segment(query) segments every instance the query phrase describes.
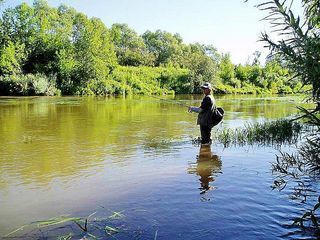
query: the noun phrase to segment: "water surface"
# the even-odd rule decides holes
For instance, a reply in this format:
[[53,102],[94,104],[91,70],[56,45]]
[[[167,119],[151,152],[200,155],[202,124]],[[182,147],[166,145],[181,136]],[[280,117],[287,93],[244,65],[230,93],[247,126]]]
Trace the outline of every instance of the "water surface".
[[[48,219],[67,214],[74,216],[86,216],[93,212],[98,215],[111,214],[115,211],[123,213],[120,225],[126,230],[114,236],[124,239],[276,239],[305,237],[296,229],[289,226],[293,217],[299,215],[303,209],[302,205],[289,199],[285,192],[280,194],[270,188],[274,180],[270,163],[275,161],[275,155],[279,152],[271,146],[236,146],[224,149],[222,145],[215,143],[209,148],[204,148],[192,143],[192,139],[199,135],[195,114],[189,114],[181,104],[199,106],[202,96],[181,95],[163,100],[154,97],[100,98],[62,97],[13,98],[0,97],[0,237],[21,226],[35,221]],[[218,128],[231,127],[240,127],[249,122],[258,122],[289,116],[297,112],[296,105],[304,99],[298,97],[216,96],[218,105],[223,107],[226,113],[224,121]],[[41,233],[46,237],[50,237],[50,233]],[[285,150],[296,146],[284,146]]]

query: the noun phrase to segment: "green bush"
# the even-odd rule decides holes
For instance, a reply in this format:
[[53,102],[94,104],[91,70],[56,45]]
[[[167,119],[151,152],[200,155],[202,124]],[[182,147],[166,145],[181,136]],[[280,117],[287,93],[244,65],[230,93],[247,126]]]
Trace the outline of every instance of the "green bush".
[[0,95],[14,95],[21,96],[40,95],[47,96],[60,95],[60,90],[57,89],[55,85],[56,80],[55,77],[49,77],[42,74],[28,74],[24,75],[12,75],[0,76]]
[[106,82],[110,87],[109,93],[113,93],[117,94],[122,93],[129,94],[127,93],[140,94],[171,94],[175,92],[180,93],[187,92],[188,84],[188,77],[189,71],[185,69],[174,68],[156,67],[132,67],[118,66],[112,73],[109,78]]

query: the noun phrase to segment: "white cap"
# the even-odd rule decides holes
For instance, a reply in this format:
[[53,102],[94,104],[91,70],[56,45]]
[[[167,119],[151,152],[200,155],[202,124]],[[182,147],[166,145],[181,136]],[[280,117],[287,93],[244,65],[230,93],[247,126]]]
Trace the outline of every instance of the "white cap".
[[206,89],[211,89],[211,84],[208,82],[204,83],[201,87],[201,88]]

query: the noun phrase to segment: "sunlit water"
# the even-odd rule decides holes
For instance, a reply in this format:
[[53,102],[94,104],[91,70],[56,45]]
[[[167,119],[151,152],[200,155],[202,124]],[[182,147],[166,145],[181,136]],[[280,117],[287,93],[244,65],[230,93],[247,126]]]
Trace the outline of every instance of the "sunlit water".
[[[271,165],[279,151],[271,146],[249,146],[224,148],[216,142],[210,148],[202,149],[191,141],[200,134],[196,123],[196,114],[187,113],[187,108],[181,105],[199,105],[202,96],[177,96],[173,101],[171,97],[164,101],[153,97],[108,98],[47,97],[31,98],[0,98],[0,236],[4,236],[13,230],[36,221],[49,219],[67,214],[84,217],[94,212],[96,217],[111,216],[115,211],[121,213],[121,218],[111,223],[113,227],[119,227],[123,231],[113,236],[119,239],[276,239],[305,237],[298,229],[290,226],[292,219],[302,213],[303,207],[299,202],[290,200],[285,191],[279,192],[270,188],[274,180],[271,170]],[[270,120],[291,115],[297,112],[295,107],[303,98],[295,97],[216,96],[218,105],[223,107],[226,113],[224,121],[218,128],[240,127],[249,122]],[[43,238],[66,234],[70,229],[49,233],[45,231],[32,233]]]

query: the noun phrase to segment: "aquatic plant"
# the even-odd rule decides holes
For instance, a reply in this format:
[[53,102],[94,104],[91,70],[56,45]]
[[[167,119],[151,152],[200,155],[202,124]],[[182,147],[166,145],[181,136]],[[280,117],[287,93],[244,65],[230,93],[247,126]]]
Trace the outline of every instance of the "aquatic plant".
[[[57,239],[65,240],[70,239],[74,236],[80,236],[84,239],[91,238],[96,239],[97,236],[102,237],[111,237],[115,234],[119,233],[122,230],[118,227],[113,227],[111,221],[113,220],[120,219],[125,216],[120,212],[113,212],[111,216],[105,217],[92,217],[98,212],[95,212],[86,217],[74,217],[66,215],[53,218],[46,220],[37,221],[20,227],[16,229],[5,235],[5,238],[15,239],[19,239],[23,238],[26,239],[33,238],[37,237],[40,233],[43,234],[44,229],[47,234],[51,233],[55,236],[62,232],[69,231],[66,235],[58,236]],[[79,228],[74,228],[69,225],[74,224]],[[23,234],[16,235],[21,232]],[[27,228],[30,231],[26,231]]]
[[[254,145],[270,145],[278,147],[284,144],[296,144],[301,137],[301,135],[310,127],[305,126],[301,123],[292,121],[289,119],[277,119],[279,120],[269,121],[261,123],[250,123],[241,128],[224,128],[213,131],[212,136],[212,140],[214,143],[223,144],[224,147]],[[201,143],[201,137],[192,137],[191,135],[189,140],[176,139],[170,138],[157,138],[149,140],[144,147],[146,150],[167,149],[189,143],[191,138],[191,144],[199,146]]]
[[271,189],[277,189],[281,191],[286,188],[290,190],[289,193],[289,197],[291,200],[298,201],[302,204],[306,204],[306,206],[311,205],[306,203],[312,201],[317,198],[316,202],[313,207],[308,207],[302,215],[295,218],[293,222],[294,225],[298,225],[303,229],[309,228],[307,229],[312,232],[317,236],[320,236],[320,222],[319,213],[320,201],[320,197],[317,193],[317,189],[314,189],[314,186],[309,181],[315,177],[314,171],[313,162],[303,157],[300,152],[291,154],[287,153],[280,152],[280,154],[277,158],[275,163],[272,163],[272,172],[275,177],[275,179]]
[[[281,153],[277,157],[276,162],[272,164],[272,171],[275,176],[275,179],[272,188],[280,191],[287,187],[292,190],[289,197],[293,200],[297,200],[301,203],[306,204],[307,208],[301,216],[295,218],[293,224],[297,225],[304,229],[308,228],[309,231],[313,232],[315,236],[320,236],[320,216],[319,212],[320,204],[320,197],[317,191],[310,183],[310,179],[317,179],[319,175],[320,171],[320,116],[305,109],[301,108],[299,109],[304,113],[303,118],[311,127],[313,131],[309,131],[305,138],[305,140],[299,148],[297,152],[292,154],[279,152]],[[315,202],[311,208],[309,202]]]
[[240,146],[257,144],[260,145],[273,145],[292,144],[297,143],[299,137],[302,132],[303,128],[301,123],[297,122],[290,121],[289,119],[280,119],[261,123],[251,123],[247,124],[242,128],[230,129],[232,128],[225,128],[221,130],[215,131],[213,134],[213,141],[221,143],[226,147],[228,147],[231,145],[238,145]]

